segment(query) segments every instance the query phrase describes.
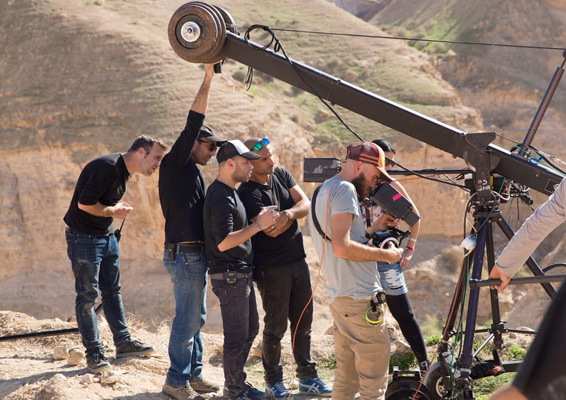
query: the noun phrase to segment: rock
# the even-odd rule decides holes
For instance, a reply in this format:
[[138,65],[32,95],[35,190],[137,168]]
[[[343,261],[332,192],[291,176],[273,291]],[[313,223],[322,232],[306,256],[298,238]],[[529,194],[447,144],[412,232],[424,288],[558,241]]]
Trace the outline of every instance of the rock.
[[101,385],[113,385],[119,382],[120,382],[122,374],[120,372],[113,370],[109,370],[103,372],[100,378],[100,381]]
[[69,350],[64,346],[59,346],[55,348],[53,352],[53,359],[58,360],[64,360],[69,358]]
[[85,354],[82,350],[76,349],[71,349],[69,352],[69,357],[67,360],[67,364],[71,366],[76,366],[85,358]]

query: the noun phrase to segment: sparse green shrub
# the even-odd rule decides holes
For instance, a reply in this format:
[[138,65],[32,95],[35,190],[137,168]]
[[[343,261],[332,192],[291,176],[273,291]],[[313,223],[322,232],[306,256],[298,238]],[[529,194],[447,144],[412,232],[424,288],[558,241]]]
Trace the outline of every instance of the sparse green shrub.
[[408,353],[395,354],[391,355],[389,365],[389,372],[392,373],[394,366],[397,366],[400,370],[404,371],[409,370],[416,365],[416,358],[412,352],[406,352]]
[[509,345],[508,351],[509,357],[513,360],[520,360],[524,359],[525,356],[527,352],[528,351],[514,344],[513,343],[510,347]]

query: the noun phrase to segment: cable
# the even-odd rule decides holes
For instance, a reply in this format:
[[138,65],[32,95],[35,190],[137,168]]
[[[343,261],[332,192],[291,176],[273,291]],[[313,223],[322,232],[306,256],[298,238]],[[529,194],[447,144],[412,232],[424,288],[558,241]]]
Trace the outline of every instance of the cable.
[[[249,36],[251,31],[255,29],[261,29],[270,34],[271,36],[271,41],[265,46],[262,49],[269,47],[273,42],[274,44],[273,48],[274,52],[281,52],[289,64],[290,64],[297,75],[309,88],[318,98],[335,116],[343,125],[348,130],[361,141],[365,140],[347,124],[327,101],[322,98],[319,94],[302,75],[295,65],[288,56],[280,42],[275,35],[272,29],[264,25],[251,25],[246,31],[244,35],[244,39],[249,46]],[[253,78],[253,73],[250,74]],[[248,69],[248,76],[250,73]]]
[[546,50],[565,51],[565,48],[553,47],[549,46],[531,45],[508,44],[496,43],[491,43],[467,41],[446,40],[438,39],[431,39],[411,37],[403,37],[380,35],[357,34],[322,31],[303,30],[284,28],[272,28],[273,31],[291,32],[295,33],[314,34],[329,36],[345,36],[350,37],[371,38],[378,39],[397,40],[421,42],[440,43],[466,45],[514,48],[527,49]]

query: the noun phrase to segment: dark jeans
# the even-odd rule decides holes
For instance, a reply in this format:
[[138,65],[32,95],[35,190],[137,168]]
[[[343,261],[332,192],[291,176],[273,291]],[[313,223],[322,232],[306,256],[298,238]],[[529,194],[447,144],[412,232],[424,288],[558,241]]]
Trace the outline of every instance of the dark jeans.
[[[309,300],[311,296],[311,283],[308,265],[305,260],[300,260],[283,266],[270,266],[263,269],[263,273],[257,283],[265,311],[263,337],[263,362],[266,383],[271,384],[283,381],[283,374],[281,362],[281,341],[287,329],[287,320],[290,320],[290,329],[291,339],[294,339],[293,354],[297,366],[296,370],[299,380],[307,380],[317,376],[316,364],[310,357],[311,337],[311,328],[313,316],[313,303]],[[305,310],[307,302],[309,303]]]
[[246,389],[245,385],[246,375],[244,368],[247,359],[253,342],[259,330],[259,321],[255,295],[252,278],[250,277],[237,279],[235,283],[227,283],[223,280],[211,279],[212,290],[220,302],[224,336],[223,357],[223,364],[225,380],[225,387],[229,390],[229,399],[235,399],[243,396]]
[[72,268],[75,278],[75,286],[76,294],[75,309],[78,326],[87,355],[104,354],[104,348],[99,339],[99,334],[94,306],[100,289],[104,314],[112,333],[115,345],[131,339],[127,328],[121,295],[118,243],[114,235],[104,236],[86,235],[66,229],[67,252],[72,264]]

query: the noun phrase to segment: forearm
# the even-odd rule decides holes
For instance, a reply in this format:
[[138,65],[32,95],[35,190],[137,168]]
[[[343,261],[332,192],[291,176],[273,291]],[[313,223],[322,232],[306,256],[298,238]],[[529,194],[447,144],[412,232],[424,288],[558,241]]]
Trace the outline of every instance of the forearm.
[[85,205],[78,202],[78,208],[92,215],[100,217],[113,217],[115,208],[112,206],[106,206],[99,202],[95,203],[97,204],[91,205]]
[[309,211],[310,206],[310,202],[308,199],[304,199],[294,204],[296,205],[284,211],[287,215],[290,220],[294,220],[303,218],[307,216]]
[[191,110],[198,112],[202,114],[206,114],[208,103],[210,91],[211,83],[213,75],[211,74],[206,74],[193,103],[191,107]]
[[348,241],[341,243],[336,242],[332,238],[332,249],[334,256],[353,261],[361,262],[370,261],[380,261],[389,262],[391,255],[389,251],[376,247],[366,245],[348,240]]
[[255,222],[235,232],[230,232],[218,245],[218,249],[222,252],[226,251],[243,243],[261,230],[259,223]]
[[509,277],[513,276],[520,267],[533,252],[547,235],[559,225],[565,221],[565,212],[563,204],[564,198],[564,188],[562,184],[558,191],[553,195],[530,216],[516,233],[507,246],[496,261],[496,265]]

